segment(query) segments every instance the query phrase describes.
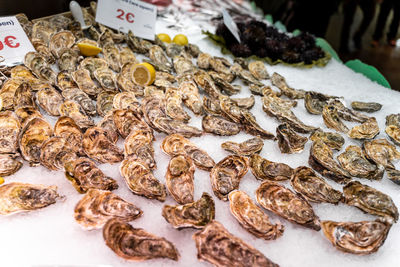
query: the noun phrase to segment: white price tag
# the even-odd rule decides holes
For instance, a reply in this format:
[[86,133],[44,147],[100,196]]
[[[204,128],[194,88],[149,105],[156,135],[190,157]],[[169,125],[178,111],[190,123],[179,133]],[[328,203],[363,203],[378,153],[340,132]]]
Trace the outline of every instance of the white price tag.
[[13,66],[23,63],[25,54],[35,50],[20,24],[15,16],[8,16],[6,17],[0,17],[0,65]]
[[153,5],[137,0],[98,0],[96,17],[96,21],[114,29],[127,33],[130,29],[134,34],[134,35],[145,39],[154,40],[155,30],[155,25],[157,13],[157,7]]
[[239,32],[236,24],[232,18],[226,10],[227,9],[223,9],[222,11],[224,24],[226,25],[226,26],[238,41],[240,44],[240,37],[238,32]]

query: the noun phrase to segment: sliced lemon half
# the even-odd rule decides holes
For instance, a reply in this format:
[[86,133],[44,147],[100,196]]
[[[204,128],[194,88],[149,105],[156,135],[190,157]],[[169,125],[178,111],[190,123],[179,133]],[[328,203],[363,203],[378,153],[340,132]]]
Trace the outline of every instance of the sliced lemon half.
[[142,86],[146,86],[150,85],[154,82],[155,78],[155,71],[154,67],[150,64],[146,62],[142,63],[141,63],[134,65],[132,73],[132,78],[134,82],[138,85]]

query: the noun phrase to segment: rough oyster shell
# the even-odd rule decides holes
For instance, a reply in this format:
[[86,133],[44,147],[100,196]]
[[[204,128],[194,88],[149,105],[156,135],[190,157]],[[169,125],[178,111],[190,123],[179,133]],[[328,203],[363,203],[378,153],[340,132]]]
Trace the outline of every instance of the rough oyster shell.
[[305,97],[304,101],[305,107],[309,113],[313,114],[318,115],[322,114],[324,106],[328,103],[329,99],[335,98],[336,97],[326,95],[318,92],[317,92],[310,91],[305,93]]
[[91,96],[95,96],[101,92],[102,92],[102,89],[96,85],[90,76],[90,72],[86,69],[81,68],[71,73],[73,79],[80,89],[87,94]]
[[136,58],[136,57],[132,50],[128,47],[123,47],[119,52],[120,62],[121,66],[126,65],[124,64],[131,63],[136,64],[140,63]]
[[238,63],[234,63],[231,67],[230,70],[233,74],[237,76],[246,84],[254,84],[258,86],[263,86],[263,84],[257,79],[247,70],[243,69]]
[[200,53],[197,58],[197,66],[202,69],[209,69],[210,67],[210,61],[212,57],[210,54],[206,53]]
[[351,105],[354,110],[366,112],[371,113],[379,111],[382,107],[382,105],[378,103],[374,102],[367,102],[353,101],[351,104]]
[[348,133],[349,131],[348,127],[343,123],[339,115],[338,110],[335,105],[325,105],[323,109],[322,115],[325,125],[329,128],[334,129],[339,132]]
[[236,87],[230,84],[222,74],[212,71],[208,71],[208,73],[215,83],[216,86],[222,91],[228,95],[233,95],[239,93],[241,89],[240,87]]
[[257,206],[245,192],[239,191],[232,191],[229,195],[230,206],[230,210],[232,214],[238,221],[244,229],[259,238],[262,238],[266,240],[274,240],[278,238],[283,235],[284,230],[284,226],[279,222],[275,225],[270,222],[269,217],[262,209]]
[[179,229],[186,228],[190,227],[198,229],[202,229],[215,218],[215,204],[212,198],[208,193],[204,192],[201,198],[195,202],[182,205],[173,206],[167,205],[163,206],[162,215],[174,228]]
[[99,68],[94,71],[94,76],[104,90],[114,92],[118,92],[116,81],[116,76],[113,71],[112,71],[108,68]]
[[40,54],[36,52],[29,52],[25,55],[24,62],[25,66],[26,66],[32,70],[37,76],[50,82],[55,85],[56,78],[56,74],[51,68],[45,58]]
[[400,159],[400,152],[396,150],[395,146],[385,139],[375,139],[377,140],[364,141],[363,146],[363,150],[365,153],[366,157],[374,162],[378,165],[382,165],[388,169],[395,169],[393,164],[391,162],[392,160],[396,160]]
[[130,155],[136,155],[139,160],[147,165],[148,168],[152,170],[157,168],[156,162],[154,156],[154,150],[152,146],[152,142],[154,138],[152,133],[148,131],[144,130],[133,130],[130,134],[126,139],[124,145],[125,149],[124,153],[126,157]]
[[61,116],[57,121],[54,127],[54,134],[55,136],[63,138],[71,147],[77,154],[81,156],[85,156],[85,154],[83,150],[82,143],[83,135],[80,128],[79,127],[72,118],[65,116]]
[[276,130],[277,137],[278,141],[278,145],[282,153],[299,153],[303,151],[305,145],[308,140],[308,138],[302,136],[297,134],[294,130],[292,130],[289,124],[285,123],[279,125]]
[[178,133],[188,138],[190,138],[196,136],[198,137],[202,135],[203,132],[199,129],[193,126],[188,125],[181,121],[174,120],[166,117],[158,117],[160,118],[155,118],[153,124],[155,126],[154,130],[155,129],[161,132],[168,134]]
[[101,128],[105,130],[107,132],[107,136],[110,141],[115,144],[116,144],[119,138],[119,134],[116,126],[115,125],[113,117],[113,113],[111,110],[109,113],[104,116],[102,120],[98,122],[96,126]]
[[37,105],[36,105],[34,96],[32,92],[31,86],[26,82],[22,82],[18,87],[15,92],[14,97],[14,109],[16,109],[22,107],[28,107],[37,108]]
[[305,98],[305,94],[307,93],[303,90],[299,90],[289,87],[284,77],[279,74],[275,72],[274,72],[271,77],[271,81],[273,85],[277,87],[283,94],[292,99],[301,99]]
[[172,63],[171,63],[163,49],[160,46],[156,45],[152,45],[149,51],[149,57],[154,65],[159,71],[170,72],[172,71]]
[[19,120],[22,128],[32,119],[35,118],[40,118],[44,119],[44,118],[38,109],[30,107],[22,107],[24,108],[20,108],[16,109],[15,113]]
[[194,175],[195,167],[190,157],[185,155],[178,155],[173,157],[172,157],[167,168],[167,171],[165,176],[166,180],[166,185],[169,192],[176,202],[180,204],[187,204],[193,202],[194,194]]
[[59,116],[60,114],[59,109],[60,111],[60,107],[63,103],[63,97],[52,87],[47,87],[38,91],[36,95],[39,106],[49,114],[49,115],[54,116]]
[[304,199],[290,190],[276,182],[270,181],[264,181],[259,187],[256,192],[256,198],[258,203],[264,208],[284,218],[285,219],[311,229],[318,231],[321,230],[319,218],[314,212],[311,205]]
[[375,117],[371,117],[363,123],[354,127],[348,132],[348,136],[351,138],[356,139],[372,139],[379,134],[379,127]]
[[55,136],[50,138],[42,144],[40,154],[40,163],[47,168],[51,170],[56,170],[63,169],[65,165],[77,159],[76,151],[75,151],[71,144],[67,142],[64,138]]
[[66,89],[62,91],[62,95],[66,100],[70,100],[75,102],[79,104],[85,112],[87,114],[91,116],[93,116],[97,115],[96,106],[86,93],[77,87],[72,87],[74,88],[66,88]]
[[385,131],[389,137],[396,145],[400,145],[400,114],[391,114],[387,116],[386,117],[386,126]]
[[105,191],[97,189],[89,189],[82,199],[75,205],[74,214],[75,220],[86,230],[98,229],[103,227],[109,219],[116,218],[121,221],[131,221],[140,217],[143,213],[140,209],[133,204],[121,198],[115,194],[109,191]]
[[336,107],[337,109],[338,115],[343,119],[347,121],[351,121],[358,122],[362,123],[369,119],[369,117],[359,112],[354,111],[348,108],[344,105],[342,101],[336,98],[337,99],[331,99],[328,101],[330,105],[332,105]]
[[86,114],[82,107],[76,102],[72,100],[66,100],[60,107],[60,115],[63,116],[67,116],[73,119],[78,126],[82,129],[84,130],[88,128],[93,126],[94,124],[93,120],[88,116]]
[[182,75],[186,73],[192,73],[194,72],[196,68],[193,64],[191,60],[192,59],[188,59],[182,56],[176,56],[174,57],[173,58],[173,64],[175,71],[178,75]]
[[255,102],[255,98],[252,94],[250,97],[238,98],[232,98],[230,99],[234,102],[241,108],[251,109],[254,106]]
[[118,110],[114,110],[113,113],[113,117],[115,125],[118,130],[118,131],[123,138],[125,138],[134,130],[142,130],[152,132],[152,131],[149,126],[138,117],[136,112],[130,109],[120,109]]
[[263,61],[253,61],[248,64],[248,68],[250,72],[256,79],[260,80],[269,79],[269,75]]
[[59,51],[59,57],[57,61],[58,66],[60,70],[60,71],[64,71],[71,72],[75,71],[78,64],[78,53],[79,52],[74,49],[67,48]]
[[290,179],[293,173],[293,169],[286,164],[273,162],[266,159],[257,154],[253,154],[249,159],[249,163],[250,169],[256,179],[261,180],[266,180],[281,181]]
[[17,117],[13,112],[9,111],[5,111],[0,113],[0,154],[11,153],[17,153],[18,145],[18,136],[20,132],[21,125]]
[[19,78],[11,78],[7,80],[6,80],[2,86],[0,92],[0,96],[3,102],[3,109],[7,110],[11,110],[14,109],[14,99],[15,93],[17,89],[24,81],[23,79]]
[[191,78],[184,81],[180,81],[179,84],[179,91],[181,92],[182,96],[183,103],[191,110],[192,110],[194,114],[199,115],[203,113],[202,104],[202,100],[201,100],[197,85],[196,84],[193,79],[193,76],[190,76]]
[[328,146],[332,149],[337,150],[341,150],[341,149],[345,142],[344,138],[339,134],[334,132],[325,132],[320,129],[319,129],[313,133],[310,137],[310,140],[314,142],[318,140],[322,141]]
[[57,83],[56,83],[58,87],[59,88],[63,91],[68,88],[73,88],[77,87],[77,85],[73,80],[71,74],[66,71],[60,71],[57,75]]
[[94,78],[94,71],[97,69],[108,68],[109,65],[108,65],[107,61],[102,58],[92,57],[87,57],[81,61],[79,67],[81,69],[85,69],[89,71],[92,78]]
[[121,60],[120,53],[116,46],[115,46],[113,42],[111,43],[109,43],[102,46],[102,50],[104,57],[106,61],[109,65],[112,70],[118,73],[121,69]]
[[140,110],[140,104],[135,95],[133,92],[122,92],[115,95],[113,101],[113,108],[116,109],[129,109],[136,110],[134,111]]
[[166,104],[165,111],[166,109],[166,114],[171,118],[175,120],[179,120],[181,121],[188,122],[191,118],[183,108],[182,105],[182,95],[178,88],[173,87],[169,87],[168,89],[167,87],[165,94]]
[[195,240],[198,253],[198,258],[209,262],[215,266],[219,267],[228,266],[244,266],[248,267],[253,266],[276,267],[280,266],[271,261],[259,251],[242,240],[234,236],[224,228],[222,224],[216,221],[213,221],[206,226],[203,230],[198,232],[193,235],[193,239]]
[[258,137],[256,137],[247,140],[241,143],[238,143],[230,141],[225,142],[221,144],[221,147],[225,150],[233,153],[240,156],[251,156],[252,154],[259,153],[262,149],[264,145],[264,143],[262,139]]
[[52,53],[56,58],[60,58],[60,51],[66,48],[71,48],[75,43],[75,37],[71,31],[60,31],[60,32],[53,34],[50,39],[49,44],[49,48]]
[[226,136],[230,136],[238,134],[241,130],[239,125],[233,122],[224,119],[224,118],[216,116],[211,115],[207,115],[203,117],[202,123],[202,127],[205,132],[212,133],[216,135]]
[[114,92],[103,92],[97,95],[96,108],[98,114],[102,117],[106,116],[112,109],[113,111],[113,104],[114,96],[117,94]]

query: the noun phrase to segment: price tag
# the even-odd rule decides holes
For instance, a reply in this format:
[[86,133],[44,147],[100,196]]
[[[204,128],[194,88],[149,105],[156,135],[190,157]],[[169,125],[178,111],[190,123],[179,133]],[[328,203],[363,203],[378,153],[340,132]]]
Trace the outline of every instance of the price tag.
[[6,17],[0,17],[0,65],[13,66],[23,63],[25,54],[35,50],[20,24],[15,16],[8,16]]
[[238,29],[236,24],[232,18],[226,10],[227,9],[223,9],[222,11],[224,24],[226,25],[226,26],[237,40],[238,40],[239,44],[241,42],[240,39],[239,32],[238,34]]
[[135,0],[98,0],[96,17],[96,21],[114,29],[127,33],[130,29],[134,34],[134,35],[145,39],[154,40],[155,30],[155,25],[157,13],[157,7],[147,3]]

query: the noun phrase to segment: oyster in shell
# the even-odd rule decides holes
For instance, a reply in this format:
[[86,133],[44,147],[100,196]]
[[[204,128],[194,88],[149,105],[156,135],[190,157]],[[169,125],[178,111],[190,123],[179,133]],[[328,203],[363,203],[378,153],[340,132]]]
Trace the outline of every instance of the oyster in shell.
[[393,182],[399,185],[400,185],[400,171],[395,169],[387,169],[386,172],[389,179]]
[[298,134],[293,130],[291,128],[289,124],[285,123],[279,125],[276,130],[279,148],[282,153],[299,153],[303,151],[305,145],[308,140],[309,139]]
[[47,168],[51,170],[56,170],[63,169],[65,165],[77,159],[77,156],[75,151],[71,144],[67,142],[64,138],[55,136],[50,138],[42,144],[40,154],[40,163]]
[[336,97],[326,95],[318,92],[317,92],[310,91],[305,93],[305,97],[304,101],[305,107],[310,114],[313,114],[318,115],[322,114],[324,106],[328,104],[328,100]]
[[313,133],[310,137],[310,140],[314,142],[318,140],[322,141],[328,146],[332,149],[337,150],[341,150],[341,149],[345,142],[344,138],[339,134],[334,132],[325,132],[320,129],[319,129]]
[[335,106],[337,110],[338,114],[343,120],[350,121],[358,122],[362,123],[368,120],[370,118],[369,117],[359,112],[354,111],[346,107],[341,100],[337,99],[331,99],[327,102],[331,105]]
[[169,222],[175,229],[189,228],[189,227],[193,228],[200,229],[204,228],[207,224],[214,220],[215,216],[215,204],[213,199],[208,193],[204,192],[201,198],[195,202],[182,205],[173,206],[167,205],[163,206],[162,215],[168,223]]
[[206,112],[206,113],[217,116],[221,116],[223,115],[222,112],[219,99],[210,98],[205,95],[203,98],[203,107]]
[[354,127],[348,132],[348,136],[351,138],[356,139],[362,139],[360,140],[367,139],[372,139],[377,135],[379,134],[379,127],[375,117],[371,117],[363,123]]
[[257,79],[247,70],[243,69],[238,63],[234,63],[231,67],[230,70],[233,74],[240,78],[245,84],[249,84],[249,85],[253,84],[259,86],[263,86],[263,84]]
[[19,160],[18,159],[18,155],[14,154],[0,154],[0,176],[7,176],[11,175],[15,173],[23,166],[23,162]]
[[7,79],[1,87],[0,94],[0,96],[3,102],[3,109],[7,110],[11,110],[14,109],[14,99],[15,93],[18,87],[23,83],[24,83],[24,80],[20,78],[9,78],[11,79]]
[[155,199],[159,201],[164,202],[166,198],[167,194],[165,186],[161,182],[155,178],[148,167],[146,163],[141,162],[134,154],[125,158],[122,162],[120,166],[120,172],[129,188],[133,193],[151,199]]
[[30,107],[22,107],[24,108],[20,108],[16,109],[15,114],[18,118],[21,124],[22,129],[26,124],[28,122],[32,119],[35,118],[40,118],[44,119],[44,118],[38,109]]
[[275,72],[274,72],[271,77],[271,81],[273,85],[277,87],[282,93],[291,99],[301,99],[305,98],[306,91],[302,90],[299,90],[289,87],[284,77],[279,74]]
[[374,102],[367,102],[353,101],[351,104],[351,106],[354,110],[366,112],[371,113],[381,110],[382,106],[381,104]]
[[171,63],[163,49],[159,46],[158,45],[154,45],[150,48],[149,53],[149,57],[154,65],[159,71],[170,72],[172,71],[172,63]]
[[322,221],[321,223],[322,229],[324,234],[332,244],[334,246],[339,250],[349,253],[363,255],[374,253],[382,246],[392,225],[377,221],[346,222]]
[[188,59],[182,56],[176,56],[174,57],[173,58],[173,64],[175,71],[178,75],[182,75],[188,73],[192,73],[194,72],[196,68],[193,64],[191,60],[192,59]]
[[264,158],[257,154],[253,154],[249,159],[249,163],[250,169],[256,179],[261,180],[261,181],[266,180],[281,181],[290,179],[293,173],[293,169],[285,163],[278,163],[270,161]]
[[149,169],[153,170],[157,168],[156,162],[154,158],[154,150],[152,146],[153,136],[152,132],[144,130],[133,130],[127,138],[126,138],[124,146],[125,146],[125,152],[124,150],[125,157],[132,155],[136,155],[139,160],[147,165]]
[[165,94],[166,104],[165,111],[166,109],[166,114],[171,118],[175,120],[179,120],[181,121],[188,122],[191,118],[183,108],[182,105],[182,95],[179,89],[174,87],[169,87],[168,89],[167,87]]
[[[231,67],[231,63],[226,59],[221,57],[211,57],[209,61],[210,68],[215,71],[215,72],[220,73],[227,75],[232,75],[232,74],[229,68]],[[232,81],[227,81],[230,82]]]
[[284,230],[284,226],[279,222],[275,225],[270,222],[269,217],[261,208],[259,208],[245,192],[236,190],[229,193],[230,209],[232,215],[236,218],[243,228],[258,238],[262,238],[266,240],[274,240],[278,238],[283,235]]
[[133,32],[130,30],[126,36],[126,42],[128,45],[128,46],[133,52],[141,54],[146,54],[148,51],[148,49],[146,48],[138,37],[134,36]]
[[377,165],[367,160],[361,148],[357,146],[351,145],[346,148],[345,152],[339,155],[337,158],[343,168],[344,169],[349,172],[350,175],[360,178],[365,178],[374,180],[378,180],[382,179],[384,171],[384,167],[381,165]]
[[137,130],[142,130],[150,132],[152,132],[151,128],[141,119],[137,116],[137,112],[134,111],[130,109],[120,109],[118,110],[114,110],[113,113],[113,117],[115,125],[118,130],[118,131],[123,138],[127,138],[127,137],[132,131]]
[[136,58],[136,57],[132,50],[128,47],[123,47],[119,52],[120,62],[121,66],[122,66],[128,63],[136,64],[140,63]]
[[203,113],[202,104],[202,100],[201,100],[197,85],[196,84],[193,79],[193,76],[189,76],[191,77],[184,80],[180,80],[179,83],[178,89],[181,93],[183,102],[194,114],[199,115]]
[[102,58],[91,57],[87,57],[81,61],[79,67],[81,69],[85,69],[89,71],[91,77],[94,78],[94,71],[97,69],[109,68],[107,67],[109,66],[107,62],[107,61]]
[[102,89],[96,85],[90,76],[90,72],[86,69],[79,69],[77,70],[71,74],[73,79],[80,89],[87,94],[91,96],[95,96],[102,92]]
[[121,221],[126,221],[126,222],[134,220],[140,217],[143,213],[140,209],[133,204],[121,198],[112,192],[96,189],[89,189],[82,199],[75,205],[74,214],[75,219],[84,229],[89,230],[102,228],[109,219],[116,218]]
[[196,71],[193,76],[195,81],[197,85],[203,89],[209,97],[214,99],[218,99],[222,94],[215,84],[213,80],[207,72],[200,70]]
[[10,72],[11,74],[11,78],[20,78],[29,82],[36,80],[36,78],[32,73],[26,66],[22,65],[18,65],[14,67],[13,67]]
[[83,108],[76,102],[72,100],[66,100],[60,107],[60,115],[63,116],[67,116],[73,119],[78,126],[82,129],[84,130],[94,125],[94,123],[92,119],[88,116],[86,114]]
[[164,139],[161,146],[162,150],[167,154],[171,156],[175,156],[183,154],[187,154],[193,161],[194,164],[199,168],[203,170],[210,171],[215,165],[214,161],[207,153],[207,152],[199,148],[193,143],[191,142],[183,136],[179,134],[171,134]]
[[390,162],[393,160],[397,160],[400,159],[400,152],[395,149],[397,148],[386,139],[375,139],[377,140],[365,141],[363,144],[363,150],[367,158],[374,162],[378,165],[383,165],[387,169],[395,169],[394,165]]
[[207,115],[203,117],[202,123],[202,127],[205,132],[211,133],[217,135],[226,136],[230,136],[238,134],[241,130],[239,125],[233,122],[227,120],[221,117],[217,116],[209,115]]
[[259,61],[254,61],[249,63],[248,66],[248,68],[250,72],[256,79],[260,80],[269,79],[269,75],[265,66],[264,62],[257,60]]
[[117,92],[118,91],[116,81],[116,77],[113,71],[112,71],[108,68],[99,68],[95,70],[93,74],[96,79],[105,91]]
[[19,147],[22,156],[25,160],[29,162],[31,166],[35,166],[39,164],[40,160],[40,149],[43,143],[53,135],[53,131],[49,123],[45,120],[41,118],[34,118],[27,122],[26,124],[22,129],[20,133],[18,139]]
[[18,147],[18,136],[20,132],[21,125],[17,116],[13,112],[9,111],[5,111],[0,113],[0,154],[12,153],[17,153]]
[[63,91],[67,89],[68,88],[73,88],[77,87],[77,85],[73,80],[71,74],[66,71],[60,71],[57,75],[57,82],[56,84],[61,91]]
[[173,244],[164,238],[152,234],[140,228],[135,228],[127,223],[116,218],[108,220],[103,229],[103,237],[107,246],[115,252],[120,257],[132,261],[141,261],[159,258],[166,258],[177,261],[180,257],[179,253]]
[[197,58],[201,52],[201,51],[198,46],[194,44],[188,43],[185,47],[185,51],[191,55],[192,57]]
[[197,66],[202,69],[209,69],[210,67],[210,61],[212,57],[210,54],[206,53],[200,53],[197,58]]
[[121,69],[121,62],[120,53],[116,46],[115,46],[113,42],[111,43],[105,44],[102,48],[102,52],[104,56],[104,58],[109,65],[112,70],[118,73]]
[[195,240],[198,253],[198,258],[209,262],[215,266],[219,267],[230,266],[239,266],[248,267],[253,266],[276,267],[280,266],[271,261],[256,249],[233,235],[224,228],[222,224],[214,220],[214,221],[208,224],[203,230],[198,232],[193,235],[193,239]]
[[311,229],[318,231],[321,230],[319,218],[314,212],[311,205],[303,198],[285,187],[276,182],[266,180],[260,185],[256,191],[256,198],[258,203],[264,208],[284,218],[285,219]]
[[193,202],[194,194],[194,177],[195,167],[190,157],[186,155],[178,155],[173,157],[172,157],[168,165],[166,174],[165,176],[167,189],[176,202],[180,204],[187,204]]
[[28,107],[37,108],[37,106],[35,102],[31,87],[28,83],[24,82],[19,85],[15,92],[14,97],[14,108],[16,109],[22,107]]
[[57,193],[57,186],[52,186],[38,185],[23,183],[12,182],[1,186],[0,189],[0,215],[7,215],[14,214],[19,212],[30,211],[40,209],[56,203],[57,200],[62,198],[64,198]]
[[71,72],[75,71],[78,64],[78,51],[77,51],[73,49],[67,48],[60,51],[59,52],[59,57],[57,61],[58,66],[60,70],[60,71],[64,71]]
[[264,145],[264,143],[262,139],[258,137],[256,137],[247,140],[241,143],[237,143],[232,141],[228,141],[221,144],[221,147],[225,150],[233,153],[234,154],[241,156],[250,156],[261,151]]
[[396,206],[391,197],[367,185],[362,184],[357,181],[352,181],[347,184],[343,188],[344,195],[346,205],[354,206],[367,213],[378,216],[383,217],[391,221],[397,222],[399,215],[398,210]]
[[203,132],[199,129],[193,126],[188,125],[181,121],[174,120],[166,117],[160,117],[155,119],[153,123],[155,127],[155,129],[161,132],[163,132],[167,134],[179,133],[188,138],[190,138],[194,136],[201,136]]
[[294,170],[291,179],[291,184],[295,192],[301,194],[307,201],[319,203],[324,202],[333,204],[337,204],[341,201],[343,196],[341,192],[336,190],[332,187],[322,178],[317,175],[311,168],[304,166],[300,166]]
[[81,156],[85,156],[85,154],[83,150],[82,143],[83,135],[80,128],[79,127],[72,118],[65,116],[61,116],[57,121],[54,127],[54,135],[58,137],[60,137],[66,141],[75,152],[76,153]]
[[389,137],[396,145],[400,145],[400,114],[391,114],[387,116],[386,117],[386,126],[385,131]]
[[226,157],[216,164],[211,170],[210,175],[212,187],[215,195],[220,199],[224,201],[228,201],[228,194],[232,191],[239,188],[239,183],[243,176],[247,173],[248,169],[248,163],[246,158],[244,157],[233,155],[231,155]]
[[134,111],[140,110],[140,104],[135,95],[133,92],[122,92],[116,94],[113,99],[113,108],[116,109],[129,109],[136,110]]
[[398,114],[391,114],[387,116],[386,117],[386,123],[387,127],[389,125],[394,125],[400,127],[400,113]]
[[348,133],[349,131],[348,127],[344,124],[339,115],[338,110],[335,105],[325,105],[323,109],[322,115],[325,125],[329,128],[334,129],[339,132]]
[[212,71],[208,71],[208,73],[210,76],[214,81],[218,88],[228,95],[233,95],[239,93],[241,89],[240,87],[236,87],[230,84],[222,74]]
[[52,87],[45,87],[37,92],[36,96],[39,106],[49,114],[49,115],[54,116],[60,116],[60,106],[63,104],[64,100],[63,98],[57,90]]
[[123,160],[123,151],[111,142],[108,136],[108,132],[103,129],[99,127],[92,127],[87,129],[83,136],[83,140],[82,142],[85,153],[91,158],[101,163],[114,163],[119,162]]
[[309,161],[309,165],[315,170],[325,177],[334,180],[335,182],[344,184],[350,181],[351,175],[338,164],[334,159],[332,150],[321,140],[316,140],[312,145],[310,151]]
[[86,193],[90,189],[113,190],[117,189],[118,187],[116,180],[107,176],[97,167],[93,161],[87,158],[81,157],[74,161],[68,163],[65,167],[65,174],[68,180],[70,180],[75,189],[80,193]]
[[66,48],[71,48],[75,43],[76,38],[75,38],[74,34],[70,31],[60,31],[60,32],[53,34],[50,39],[49,44],[49,48],[53,55],[57,58],[59,58],[61,50],[65,49]]
[[106,116],[112,109],[113,111],[113,104],[114,96],[117,94],[114,92],[103,92],[99,94],[98,93],[97,98],[96,105],[97,113],[102,117]]
[[113,117],[113,113],[111,110],[109,113],[104,116],[102,120],[98,122],[97,127],[100,127],[105,130],[108,134],[107,136],[112,143],[116,144],[119,138],[119,134],[116,126],[115,125]]
[[251,109],[254,106],[255,102],[255,98],[253,95],[249,97],[239,98],[232,98],[230,99],[234,102],[241,108]]

